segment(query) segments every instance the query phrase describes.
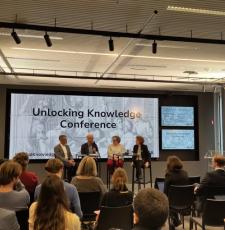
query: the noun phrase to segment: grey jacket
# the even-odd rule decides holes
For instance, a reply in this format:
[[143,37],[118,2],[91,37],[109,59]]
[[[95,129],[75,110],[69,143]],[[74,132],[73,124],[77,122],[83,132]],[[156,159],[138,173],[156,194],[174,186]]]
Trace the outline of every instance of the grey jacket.
[[20,228],[19,224],[18,224],[16,216],[14,211],[12,211],[0,208],[0,230],[19,230]]
[[68,158],[68,160],[67,159],[65,159],[65,155],[62,148],[60,144],[59,144],[54,147],[54,151],[55,157],[59,159],[65,164],[68,162],[66,161],[70,160],[72,160],[73,159],[69,145],[65,145],[67,150]]

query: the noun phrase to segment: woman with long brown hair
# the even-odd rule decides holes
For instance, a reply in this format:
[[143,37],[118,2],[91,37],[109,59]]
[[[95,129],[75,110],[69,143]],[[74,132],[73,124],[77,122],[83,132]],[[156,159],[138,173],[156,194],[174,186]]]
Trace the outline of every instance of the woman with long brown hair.
[[64,189],[63,183],[58,176],[54,175],[50,175],[43,181],[39,197],[37,202],[33,203],[30,208],[29,217],[29,230],[80,230],[80,223],[79,219],[76,214],[70,213],[68,206],[68,201]]

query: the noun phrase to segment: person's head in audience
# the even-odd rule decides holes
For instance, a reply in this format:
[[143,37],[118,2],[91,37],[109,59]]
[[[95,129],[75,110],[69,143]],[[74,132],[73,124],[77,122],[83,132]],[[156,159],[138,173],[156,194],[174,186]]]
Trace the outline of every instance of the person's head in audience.
[[6,159],[0,159],[0,165],[7,161]]
[[24,152],[19,152],[21,153],[17,153],[14,157],[13,160],[21,165],[23,171],[25,171],[27,168],[29,162],[29,158],[28,154]]
[[65,217],[64,213],[69,210],[68,205],[68,201],[65,193],[64,186],[62,181],[58,176],[54,175],[48,175],[42,184],[40,193],[39,197],[37,201],[37,207],[35,211],[35,213],[34,230],[47,229],[63,230],[66,229],[65,224]]
[[87,156],[85,156],[81,161],[78,167],[77,172],[77,176],[83,176],[92,177],[96,177],[97,175],[97,169],[95,160],[91,157]]
[[89,133],[86,135],[87,143],[91,145],[92,144],[94,143],[94,137],[92,133]]
[[59,140],[60,144],[65,145],[67,144],[67,136],[63,134],[64,135],[61,135],[59,136]]
[[144,138],[141,136],[136,136],[136,145],[143,145],[144,143]]
[[216,155],[213,157],[212,163],[212,167],[215,169],[224,169],[225,165],[225,157],[222,155],[218,155],[220,154]]
[[114,190],[118,191],[122,191],[127,190],[127,186],[126,185],[128,181],[128,179],[126,171],[122,168],[117,168],[114,172],[112,176],[112,185]]
[[115,145],[115,146],[120,144],[121,140],[122,139],[118,136],[113,136],[112,139],[112,144]]
[[179,157],[175,156],[169,156],[167,159],[167,172],[171,172],[178,171],[183,169],[183,164]]
[[22,167],[18,163],[13,161],[14,160],[9,160],[0,165],[0,187],[6,187],[10,190],[13,190],[14,186],[18,183],[19,177],[21,175],[22,171]]
[[45,167],[44,167],[48,174],[51,174],[56,175],[60,178],[62,178],[64,165],[63,165],[62,161],[59,161],[61,160],[54,158],[56,159],[49,159],[45,165]]
[[168,217],[169,208],[169,204],[168,199],[165,194],[164,194],[158,190],[149,188],[145,188],[147,189],[140,190],[134,200],[134,224],[137,225],[142,228],[152,230],[158,230],[162,228],[166,221]]

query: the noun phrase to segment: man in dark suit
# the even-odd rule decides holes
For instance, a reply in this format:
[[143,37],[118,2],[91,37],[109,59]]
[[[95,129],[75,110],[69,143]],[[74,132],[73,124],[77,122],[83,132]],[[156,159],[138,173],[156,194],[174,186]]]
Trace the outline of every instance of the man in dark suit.
[[[208,196],[212,195],[210,193],[214,187],[224,187],[225,189],[225,157],[221,155],[217,155],[213,157],[212,164],[212,168],[215,170],[207,173],[201,182],[199,186],[196,186],[195,191],[196,194],[199,198],[198,206],[197,209],[201,212],[204,205],[205,200],[208,198],[213,198]],[[225,192],[224,190],[224,194],[225,196]]]
[[97,154],[98,152],[98,147],[96,143],[94,141],[94,137],[92,133],[88,133],[86,137],[87,141],[87,142],[82,145],[81,148],[81,154],[84,155]]
[[69,181],[71,180],[74,173],[75,168],[74,170],[75,163],[73,159],[69,145],[67,143],[67,136],[65,135],[60,135],[59,137],[59,141],[60,143],[54,147],[54,151],[55,157],[56,158],[60,159],[63,163],[64,165],[64,178],[68,180]]
[[150,153],[148,149],[147,145],[144,145],[144,138],[141,136],[137,136],[136,139],[136,145],[134,145],[133,150],[133,163],[136,169],[136,178],[137,180],[141,179],[141,171],[142,167],[149,167],[150,155]]

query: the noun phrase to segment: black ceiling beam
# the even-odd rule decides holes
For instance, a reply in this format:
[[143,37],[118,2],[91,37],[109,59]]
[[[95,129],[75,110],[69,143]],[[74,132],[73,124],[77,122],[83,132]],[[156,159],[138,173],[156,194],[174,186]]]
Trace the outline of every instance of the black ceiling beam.
[[4,28],[22,30],[32,30],[39,31],[58,32],[63,33],[82,34],[100,36],[113,37],[134,38],[139,39],[154,40],[161,41],[165,40],[165,41],[186,42],[196,43],[213,44],[225,44],[225,40],[219,39],[208,39],[204,38],[184,37],[175,36],[155,35],[137,33],[119,32],[110,31],[94,30],[84,29],[72,28],[53,26],[48,26],[29,24],[18,23],[0,22],[0,28]]
[[221,83],[207,82],[206,80],[205,82],[201,81],[193,81],[195,82],[189,81],[185,81],[171,80],[173,81],[168,80],[164,80],[137,78],[116,77],[109,77],[101,79],[100,77],[80,76],[65,75],[38,73],[33,73],[13,72],[15,73],[0,72],[0,76],[15,76],[34,77],[47,78],[72,79],[77,80],[75,79],[84,80],[93,80],[112,81],[119,81],[130,82],[134,82],[159,83],[164,83],[175,84],[173,83],[180,84],[194,85],[211,86],[223,86],[223,84]]

